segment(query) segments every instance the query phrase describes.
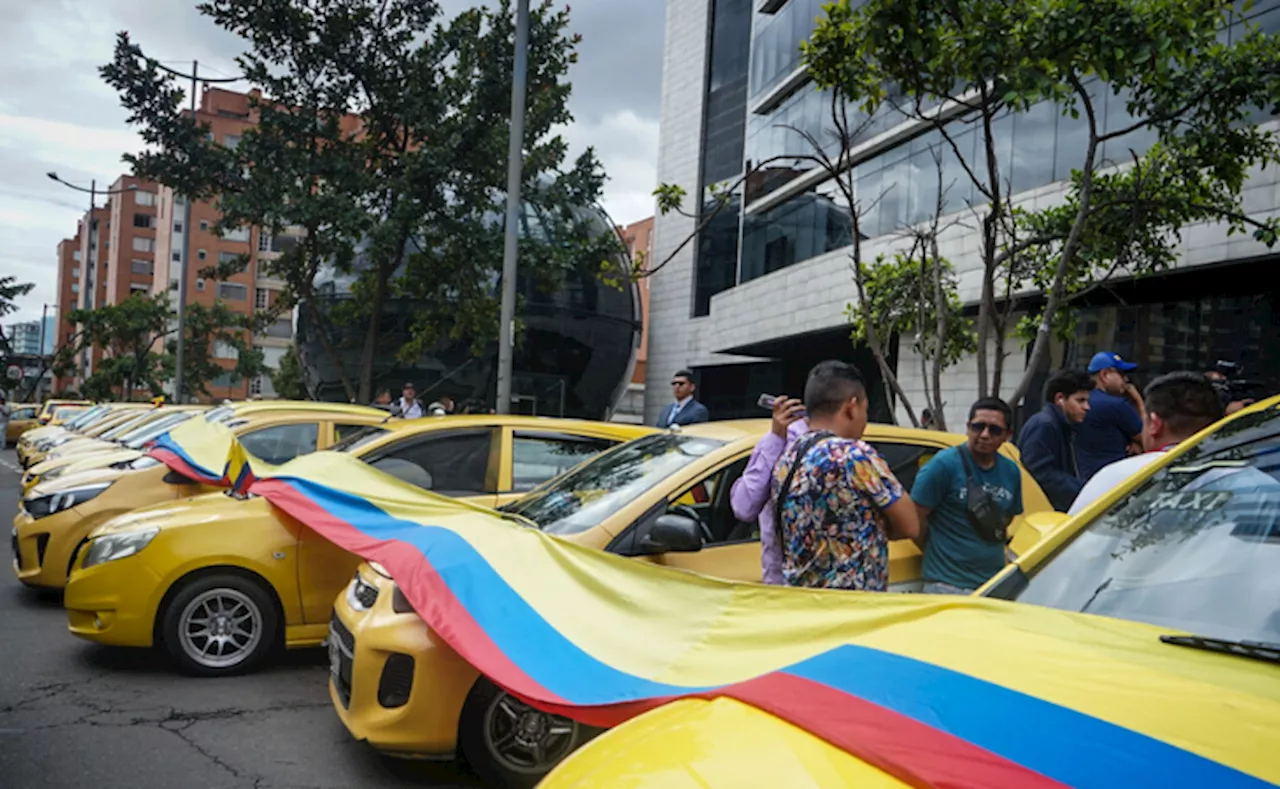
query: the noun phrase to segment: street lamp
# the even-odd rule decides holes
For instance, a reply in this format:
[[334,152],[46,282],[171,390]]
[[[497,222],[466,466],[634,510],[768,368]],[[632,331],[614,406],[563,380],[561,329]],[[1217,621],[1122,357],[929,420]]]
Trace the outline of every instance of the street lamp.
[[521,210],[522,155],[524,132],[529,25],[529,0],[518,0],[517,7],[515,51],[512,85],[512,106],[508,161],[508,178],[500,314],[496,409],[499,414],[507,414],[511,411],[518,241],[517,232]]
[[[88,220],[85,232],[91,240],[93,229],[93,219],[92,214],[96,206],[96,200],[98,195],[108,196],[123,194],[137,190],[138,186],[134,183],[120,190],[96,190],[96,179],[91,179],[90,188],[85,188],[60,178],[56,172],[50,171],[45,175],[52,180],[64,186],[90,195]],[[95,262],[91,259],[83,262],[88,271],[92,271]],[[82,294],[82,299],[91,298],[91,289]],[[92,249],[92,244],[87,247]],[[41,348],[43,352],[43,343]]]

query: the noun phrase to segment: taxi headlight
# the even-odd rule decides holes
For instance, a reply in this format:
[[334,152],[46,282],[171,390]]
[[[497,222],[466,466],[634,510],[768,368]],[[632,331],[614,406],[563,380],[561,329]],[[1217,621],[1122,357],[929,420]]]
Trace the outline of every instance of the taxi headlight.
[[104,535],[93,539],[90,543],[83,565],[86,568],[134,555],[147,546],[159,532],[158,528]]
[[46,517],[77,506],[94,498],[113,484],[109,482],[85,486],[56,492],[48,495],[25,499],[23,505],[27,512],[35,519]]

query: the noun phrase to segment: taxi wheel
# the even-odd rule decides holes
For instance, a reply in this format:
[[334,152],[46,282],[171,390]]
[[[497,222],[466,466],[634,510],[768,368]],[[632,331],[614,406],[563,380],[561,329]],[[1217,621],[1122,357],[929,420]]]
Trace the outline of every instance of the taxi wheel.
[[161,636],[165,646],[182,670],[200,676],[218,676],[242,673],[252,669],[274,650],[278,643],[279,618],[273,598],[260,582],[239,575],[218,574],[204,576],[185,582],[168,603],[163,616]]
[[521,702],[482,677],[473,687],[464,703],[459,726],[459,743],[465,759],[487,785],[504,789],[531,789],[557,764],[600,731],[567,718],[542,712]]

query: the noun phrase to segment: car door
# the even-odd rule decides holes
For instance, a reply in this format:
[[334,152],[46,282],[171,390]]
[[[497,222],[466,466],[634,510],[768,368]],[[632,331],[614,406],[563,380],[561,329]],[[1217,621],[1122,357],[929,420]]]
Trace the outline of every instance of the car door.
[[502,448],[503,456],[500,461],[500,489],[496,500],[499,505],[516,500],[543,483],[565,472],[598,453],[617,445],[619,441],[597,437],[567,434],[563,432],[505,428]]
[[[491,428],[435,430],[375,448],[361,458],[372,466],[401,480],[434,492],[492,506],[496,484],[496,442]],[[299,535],[299,585],[304,618],[309,625],[328,621],[335,596],[352,578],[360,559],[309,529],[302,528]]]
[[[742,453],[678,485],[668,497],[644,513],[609,545],[608,550],[666,566],[675,567],[727,579],[759,582],[761,578],[760,545],[758,524],[754,519],[748,522],[739,521],[733,514],[729,498],[732,485],[742,474],[748,464],[750,448]],[[668,513],[690,515],[702,525],[704,538],[701,550],[648,555],[643,546],[659,517]]]

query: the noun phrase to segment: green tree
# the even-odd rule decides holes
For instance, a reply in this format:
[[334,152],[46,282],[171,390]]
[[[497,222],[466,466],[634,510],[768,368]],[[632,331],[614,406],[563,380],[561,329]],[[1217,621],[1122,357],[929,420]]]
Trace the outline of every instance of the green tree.
[[[121,33],[113,62],[102,69],[150,149],[127,158],[137,174],[171,185],[181,193],[217,199],[224,226],[253,225],[273,235],[288,227],[302,228],[301,241],[264,269],[287,284],[281,308],[307,303],[320,328],[313,281],[323,266],[355,277],[353,297],[329,316],[361,338],[359,369],[346,371],[326,332],[319,332],[351,398],[371,400],[375,358],[383,352],[383,314],[388,298],[407,297],[417,302],[409,339],[398,352],[409,361],[442,340],[466,338],[477,348],[497,337],[497,313],[514,39],[513,14],[508,0],[445,20],[437,3],[417,0],[209,0],[198,7],[220,27],[243,38],[247,51],[238,59],[245,78],[264,92],[253,104],[259,119],[233,151],[207,139],[203,128],[182,113],[183,90]],[[598,197],[605,177],[591,150],[567,167],[565,142],[553,129],[572,120],[566,108],[570,89],[566,78],[579,38],[568,32],[568,16],[546,0],[531,11],[523,195],[556,231],[530,234],[521,244],[521,271],[543,287],[556,287],[566,267],[617,242],[612,233],[599,235],[573,211]]]
[[281,358],[278,367],[270,373],[274,390],[277,396],[283,399],[304,400],[311,398],[307,389],[300,360],[295,346],[291,346]]
[[[34,283],[19,283],[13,276],[0,276],[0,318],[17,310],[15,302],[17,298],[30,292],[34,287]],[[11,350],[8,338],[4,334],[3,328],[0,326],[0,351],[7,355]]]
[[[1033,284],[1043,289],[1046,300],[1029,322],[1034,334],[1027,371],[1013,388],[1011,402],[1020,402],[1047,356],[1053,330],[1066,328],[1059,314],[1068,300],[1117,270],[1137,275],[1163,269],[1172,261],[1180,226],[1202,220],[1222,220],[1235,232],[1249,231],[1269,246],[1276,242],[1277,222],[1245,215],[1240,196],[1249,169],[1274,162],[1280,150],[1275,135],[1250,123],[1252,110],[1275,110],[1280,93],[1280,40],[1255,28],[1225,44],[1216,37],[1229,20],[1230,4],[1173,0],[1040,0],[1021,4],[994,0],[872,0],[855,8],[848,0],[831,3],[804,50],[804,61],[815,82],[870,114],[893,108],[934,126],[978,193],[982,282],[977,328],[980,394],[999,394],[1015,293]],[[1016,205],[991,128],[999,119],[1025,112],[1041,101],[1054,101],[1065,115],[1082,119],[1087,141],[1062,206],[1032,211]],[[1158,139],[1146,155],[1105,160],[1102,146],[1121,147],[1127,135],[1146,131]],[[1124,97],[1132,123],[1109,129],[1101,120],[1101,95],[1105,89]],[[981,130],[977,155],[961,151],[954,140],[961,127]]]
[[[148,296],[133,294],[122,302],[91,309],[76,309],[67,314],[68,321],[80,327],[76,335],[57,352],[54,368],[59,376],[79,366],[78,361],[97,348],[104,354],[80,387],[85,395],[97,399],[108,399],[117,395],[130,401],[138,387],[145,387],[154,396],[163,392],[163,382],[173,377],[175,344],[175,316],[166,295]],[[186,312],[184,361],[187,391],[208,394],[207,384],[226,370],[213,361],[213,350],[216,343],[236,349],[239,358],[231,371],[235,376],[250,378],[265,371],[262,352],[253,348],[246,340],[252,321],[251,317],[232,311],[219,301],[211,307],[194,303],[189,305]]]

